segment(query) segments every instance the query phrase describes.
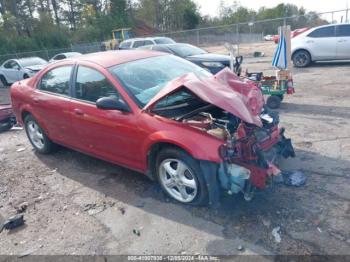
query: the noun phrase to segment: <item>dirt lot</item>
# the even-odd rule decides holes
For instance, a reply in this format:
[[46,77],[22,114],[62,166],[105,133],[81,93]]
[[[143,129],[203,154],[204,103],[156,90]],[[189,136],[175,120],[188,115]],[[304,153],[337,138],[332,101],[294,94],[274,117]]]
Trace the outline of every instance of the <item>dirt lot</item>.
[[[350,254],[350,96],[350,63],[329,63],[315,65],[306,69],[294,70],[294,77],[297,93],[286,98],[280,110],[282,125],[286,127],[288,136],[292,138],[296,149],[297,157],[282,164],[282,170],[303,170],[307,177],[306,185],[299,188],[280,186],[257,195],[253,202],[245,202],[241,196],[223,198],[221,206],[217,209],[190,207],[175,203],[164,197],[159,187],[140,174],[128,170],[67,149],[62,149],[52,155],[46,156],[34,154],[23,130],[13,130],[0,134],[0,216],[4,218],[14,213],[19,206],[28,205],[24,214],[27,225],[10,232],[5,230],[0,235],[0,254],[195,254],[230,255],[241,254]],[[270,63],[263,60],[249,60],[245,66],[255,70],[271,70]],[[271,231],[280,226],[281,243],[276,242]],[[245,248],[241,251],[237,250],[240,245]],[[134,234],[133,229],[141,235]]]

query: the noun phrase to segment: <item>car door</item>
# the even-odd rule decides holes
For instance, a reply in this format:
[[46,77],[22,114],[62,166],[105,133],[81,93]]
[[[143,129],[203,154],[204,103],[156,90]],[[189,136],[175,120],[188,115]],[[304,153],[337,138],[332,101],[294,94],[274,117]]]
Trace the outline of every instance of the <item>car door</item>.
[[13,83],[22,79],[23,77],[23,73],[20,72],[21,67],[20,66],[15,60],[10,60],[6,62],[5,62],[2,69],[4,75],[8,83]]
[[70,92],[72,74],[74,65],[63,65],[54,68],[48,71],[43,75],[38,83],[32,99],[33,103],[32,107],[34,116],[44,128],[51,139],[66,145],[70,145],[72,139],[71,137],[72,133],[70,117],[71,100],[70,96],[71,90]]
[[328,26],[326,27],[318,28],[307,35],[305,42],[306,48],[311,52],[313,60],[321,60],[336,59],[337,55],[336,53],[337,45],[337,40],[335,34],[335,26]]
[[337,58],[340,59],[350,59],[350,24],[342,24],[344,25],[339,25],[336,27],[337,45]]
[[132,112],[123,112],[116,110],[104,110],[96,108],[96,102],[99,98],[106,97],[112,97],[122,99],[117,89],[107,77],[99,70],[90,67],[86,65],[80,65],[77,69],[75,83],[72,113],[72,123],[75,134],[75,146],[83,151],[113,162],[138,170],[142,170],[141,160],[141,156],[138,151],[140,143],[140,137],[135,116]]

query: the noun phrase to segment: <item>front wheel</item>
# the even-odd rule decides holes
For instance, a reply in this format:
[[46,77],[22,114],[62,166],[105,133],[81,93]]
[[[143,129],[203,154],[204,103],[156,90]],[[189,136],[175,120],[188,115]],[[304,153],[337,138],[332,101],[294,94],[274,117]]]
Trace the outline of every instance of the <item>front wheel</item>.
[[182,203],[196,205],[204,205],[208,203],[208,191],[203,177],[201,173],[199,165],[197,161],[184,151],[174,148],[166,148],[160,152],[157,158],[157,178],[164,192],[170,197]]
[[28,138],[35,150],[40,153],[44,154],[48,154],[52,152],[55,148],[55,144],[49,139],[33,116],[31,115],[27,115],[29,116],[26,116],[24,121],[25,125],[25,130]]
[[276,109],[280,107],[281,101],[282,101],[280,97],[276,95],[271,95],[273,96],[268,97],[267,102],[266,102],[268,107],[271,109]]

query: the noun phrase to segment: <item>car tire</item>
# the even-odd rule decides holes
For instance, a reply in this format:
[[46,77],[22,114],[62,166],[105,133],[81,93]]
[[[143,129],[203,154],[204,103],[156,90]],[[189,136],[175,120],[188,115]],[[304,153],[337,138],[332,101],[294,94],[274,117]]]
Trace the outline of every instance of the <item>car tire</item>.
[[4,87],[10,86],[9,85],[9,84],[6,79],[3,75],[0,75],[0,80],[2,83]]
[[284,99],[284,95],[277,95],[280,99],[282,102]]
[[28,74],[24,74],[23,77],[23,79],[25,79],[29,78],[29,75]]
[[280,107],[281,101],[282,101],[280,97],[276,95],[271,95],[273,96],[268,97],[267,102],[266,102],[268,107],[271,109],[276,109]]
[[0,133],[3,132],[10,130],[13,126],[13,124],[11,123],[6,123],[8,124],[3,124],[1,125],[0,123]]
[[171,198],[181,203],[199,206],[200,205],[208,205],[208,190],[198,162],[192,156],[180,149],[170,147],[164,149],[158,154],[156,162],[156,175],[159,183],[163,191]]
[[308,51],[304,50],[299,50],[294,53],[292,58],[294,66],[298,68],[301,68],[309,66],[311,63],[312,62],[310,53]]
[[37,152],[43,154],[48,154],[52,152],[56,149],[56,145],[50,140],[38,123],[32,115],[27,115],[24,120],[25,128],[26,133],[29,140],[32,145]]

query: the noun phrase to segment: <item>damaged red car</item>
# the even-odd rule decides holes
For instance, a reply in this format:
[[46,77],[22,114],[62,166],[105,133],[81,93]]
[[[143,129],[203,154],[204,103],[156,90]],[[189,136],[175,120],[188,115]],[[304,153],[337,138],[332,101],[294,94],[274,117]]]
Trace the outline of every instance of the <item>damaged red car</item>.
[[11,89],[12,104],[19,122],[23,124],[31,144],[40,153],[50,153],[59,144],[143,173],[153,180],[157,180],[166,194],[180,202],[194,204],[215,204],[219,199],[220,190],[230,194],[242,192],[246,199],[251,199],[256,189],[264,189],[268,180],[281,171],[274,165],[280,156],[287,157],[295,155],[290,139],[284,138],[284,130],[278,127],[279,118],[277,114],[266,111],[262,94],[255,85],[241,79],[226,68],[214,76],[205,70],[187,61],[169,54],[136,50],[129,51],[114,51],[90,54],[51,64],[32,78],[15,83]]

